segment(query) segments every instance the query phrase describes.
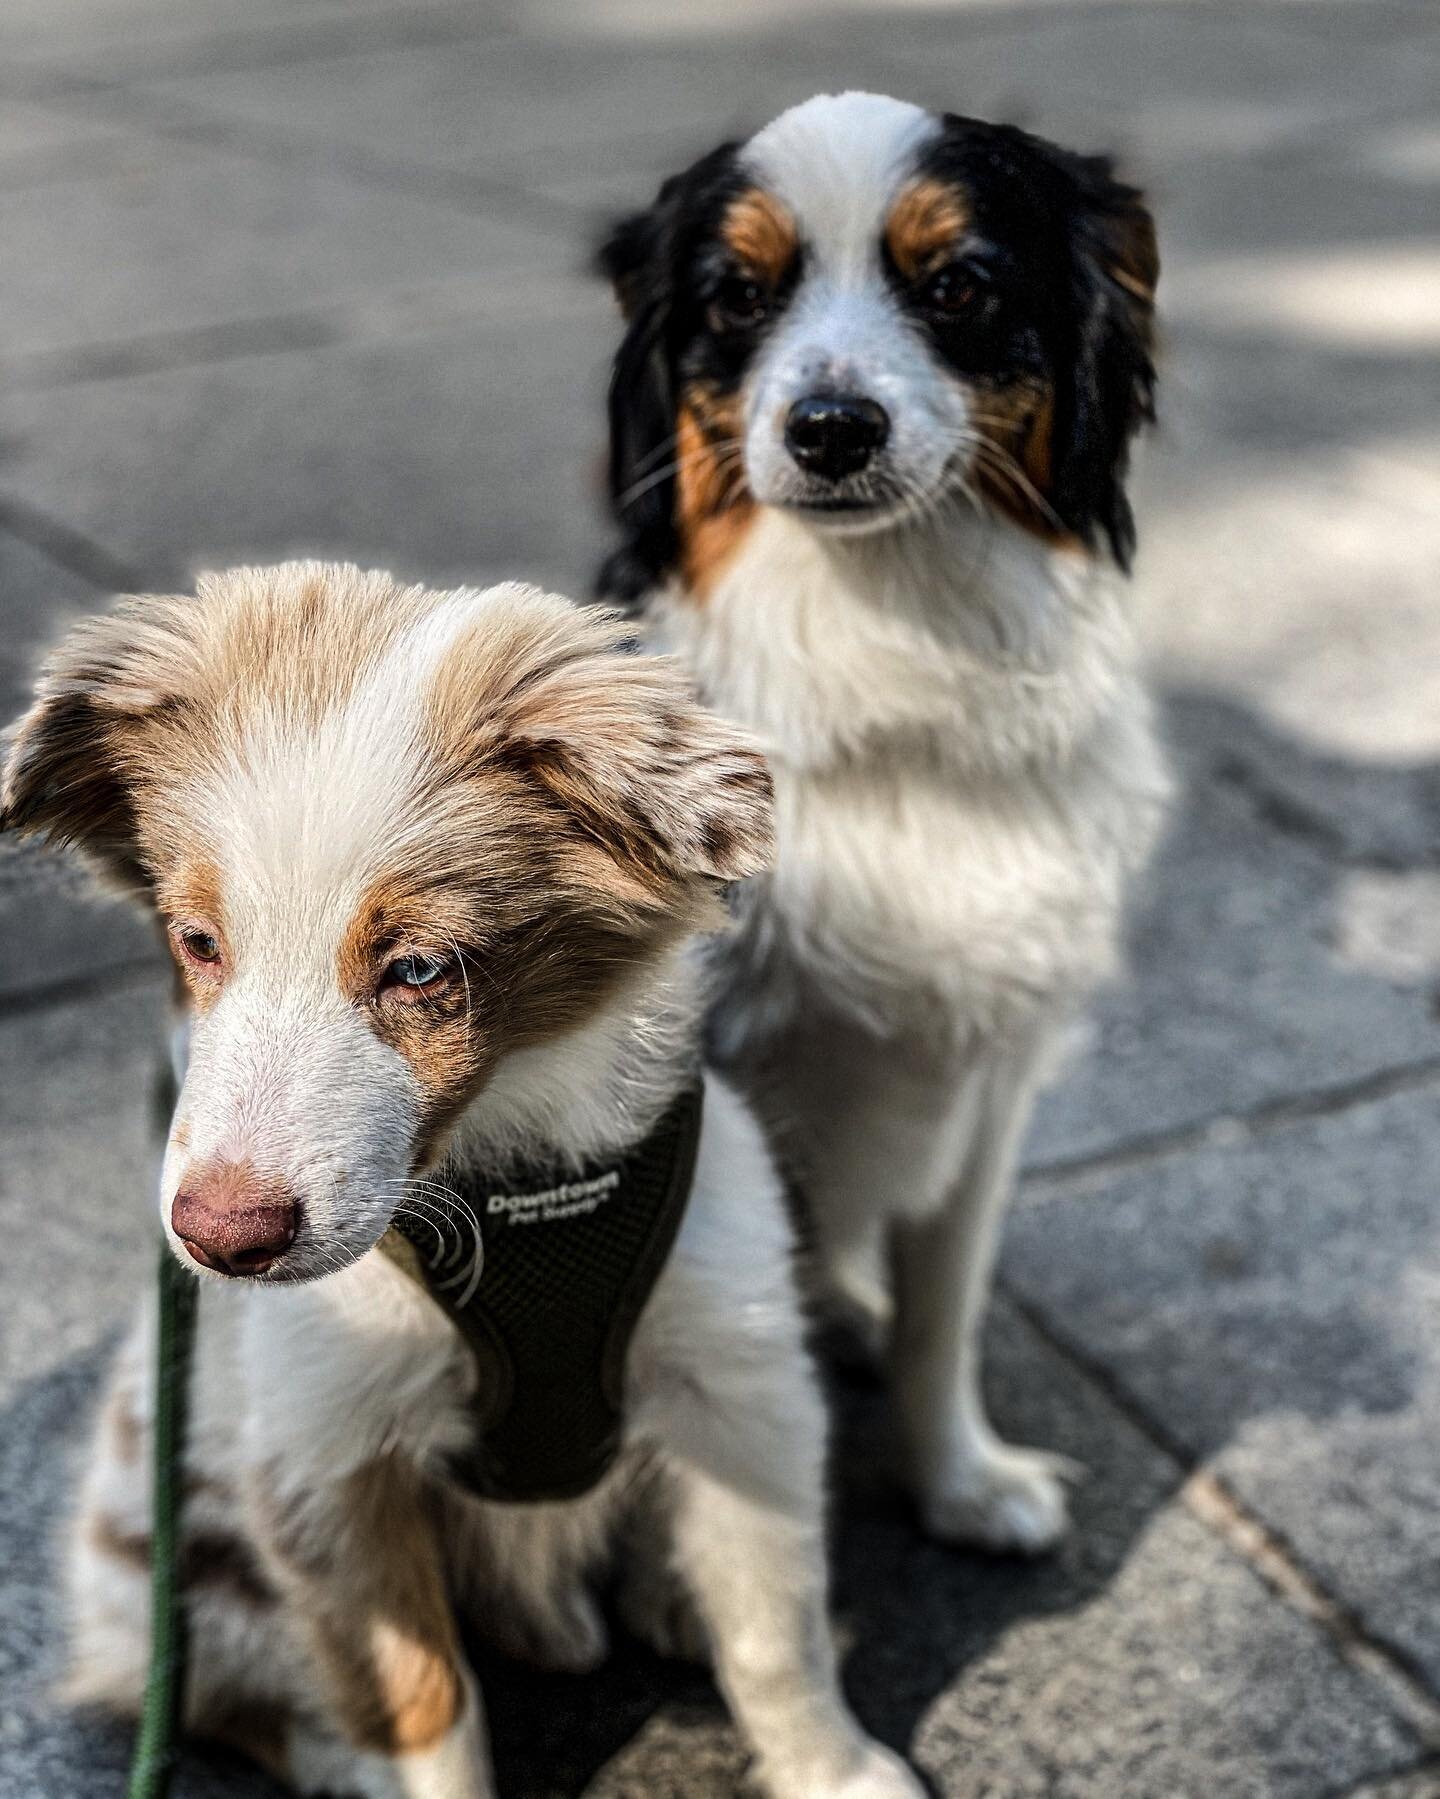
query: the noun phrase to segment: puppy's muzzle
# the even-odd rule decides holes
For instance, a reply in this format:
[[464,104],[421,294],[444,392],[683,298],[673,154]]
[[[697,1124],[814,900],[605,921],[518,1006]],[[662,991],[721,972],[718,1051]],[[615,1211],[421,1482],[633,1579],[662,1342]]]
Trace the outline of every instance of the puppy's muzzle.
[[786,447],[793,460],[807,473],[834,483],[864,470],[889,438],[891,422],[885,409],[872,399],[850,395],[812,395],[796,401],[787,415],[784,434]]
[[297,1233],[299,1208],[294,1196],[240,1164],[211,1164],[188,1173],[172,1203],[170,1224],[194,1262],[226,1276],[254,1276],[266,1272],[290,1247]]

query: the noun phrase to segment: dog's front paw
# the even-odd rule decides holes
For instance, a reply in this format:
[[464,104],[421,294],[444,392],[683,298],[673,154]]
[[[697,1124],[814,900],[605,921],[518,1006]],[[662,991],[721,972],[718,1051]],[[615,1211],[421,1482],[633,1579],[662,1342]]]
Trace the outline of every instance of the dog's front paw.
[[1083,1471],[1066,1457],[996,1442],[952,1468],[920,1494],[921,1517],[928,1533],[940,1541],[1002,1553],[1037,1555],[1052,1549],[1066,1533],[1069,1523],[1066,1488]]

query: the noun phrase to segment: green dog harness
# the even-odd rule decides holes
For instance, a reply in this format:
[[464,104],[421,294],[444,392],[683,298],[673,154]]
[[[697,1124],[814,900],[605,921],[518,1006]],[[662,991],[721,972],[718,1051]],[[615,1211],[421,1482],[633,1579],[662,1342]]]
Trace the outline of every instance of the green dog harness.
[[673,1245],[691,1189],[702,1113],[702,1089],[698,1084],[680,1094],[644,1139],[616,1156],[596,1160],[577,1171],[528,1166],[503,1173],[477,1170],[451,1185],[480,1222],[478,1244],[454,1212],[449,1219],[461,1240],[407,1214],[398,1219],[380,1246],[440,1306],[463,1337],[477,1365],[473,1444],[450,1465],[455,1480],[484,1499],[514,1502],[572,1499],[590,1490],[611,1466],[620,1449],[624,1417],[626,1361],[633,1331]]

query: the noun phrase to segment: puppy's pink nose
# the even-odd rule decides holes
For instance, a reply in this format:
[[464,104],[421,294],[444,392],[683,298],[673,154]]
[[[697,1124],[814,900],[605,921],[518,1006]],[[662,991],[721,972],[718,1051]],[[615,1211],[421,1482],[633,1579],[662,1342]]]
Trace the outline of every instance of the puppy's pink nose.
[[193,1259],[203,1266],[229,1276],[253,1276],[264,1272],[289,1248],[295,1237],[299,1211],[294,1197],[273,1182],[262,1179],[246,1164],[210,1163],[188,1172],[172,1204],[171,1225]]

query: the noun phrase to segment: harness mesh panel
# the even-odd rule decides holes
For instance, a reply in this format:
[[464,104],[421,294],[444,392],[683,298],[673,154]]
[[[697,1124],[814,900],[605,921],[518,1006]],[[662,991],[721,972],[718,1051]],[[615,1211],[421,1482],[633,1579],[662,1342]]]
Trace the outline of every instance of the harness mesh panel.
[[[499,1176],[475,1173],[455,1186],[482,1220],[484,1264],[477,1288],[467,1305],[434,1283],[454,1269],[426,1259],[438,1255],[433,1230],[407,1216],[395,1225],[417,1250],[427,1290],[465,1337],[478,1363],[475,1444],[451,1469],[457,1481],[489,1500],[532,1501],[575,1497],[591,1488],[611,1465],[620,1447],[624,1412],[625,1362],[634,1328],[672,1246],[690,1191],[701,1116],[702,1092],[698,1086],[683,1092],[647,1137],[618,1159],[594,1163],[579,1171],[529,1168]],[[592,1209],[545,1217],[543,1207],[491,1211],[493,1196],[522,1197],[603,1179],[613,1174],[619,1178]],[[557,1214],[576,1202],[562,1197],[554,1202]]]

